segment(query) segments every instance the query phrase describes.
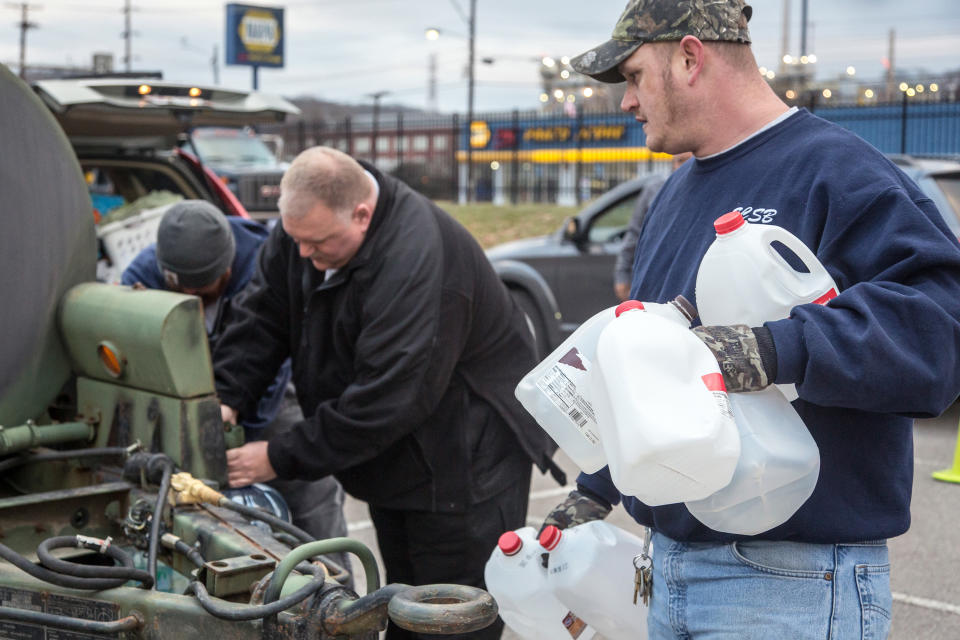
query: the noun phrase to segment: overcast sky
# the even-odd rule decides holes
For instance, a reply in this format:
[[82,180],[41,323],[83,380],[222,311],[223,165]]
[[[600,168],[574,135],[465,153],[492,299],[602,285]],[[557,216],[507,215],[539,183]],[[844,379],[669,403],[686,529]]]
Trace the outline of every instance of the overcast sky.
[[[311,95],[324,99],[356,103],[369,102],[371,92],[390,91],[382,102],[427,107],[428,61],[431,51],[437,54],[437,98],[442,111],[465,111],[466,98],[467,26],[461,14],[469,11],[469,0],[294,0],[284,3],[261,3],[252,0],[246,4],[285,7],[286,65],[284,69],[260,69],[260,89],[288,96]],[[477,111],[537,108],[540,91],[537,58],[575,55],[607,39],[625,3],[621,0],[477,0]],[[809,0],[808,50],[818,55],[817,74],[820,78],[834,77],[852,64],[861,79],[879,79],[883,73],[882,59],[887,55],[889,29],[896,29],[896,65],[903,70],[923,69],[934,73],[960,68],[960,2],[956,0]],[[134,69],[162,70],[167,80],[188,83],[213,83],[213,74],[209,60],[214,44],[220,48],[220,84],[245,89],[252,87],[249,67],[224,67],[225,2],[212,0],[133,0]],[[114,53],[116,69],[122,69],[123,0],[37,0],[29,18],[39,26],[27,34],[27,63],[87,65],[94,51]],[[775,69],[781,56],[784,0],[753,0],[754,12],[750,28],[758,64]],[[0,4],[0,60],[16,68],[19,52],[19,11]],[[792,0],[791,52],[799,53],[801,0]],[[433,42],[424,39],[424,29],[433,26],[448,34]],[[481,64],[479,58],[494,58],[493,64]]]

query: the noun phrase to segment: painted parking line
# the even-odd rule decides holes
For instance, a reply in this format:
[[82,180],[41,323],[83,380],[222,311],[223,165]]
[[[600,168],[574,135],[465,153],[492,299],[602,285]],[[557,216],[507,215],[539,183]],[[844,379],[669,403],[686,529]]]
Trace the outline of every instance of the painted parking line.
[[347,522],[347,528],[348,532],[354,532],[373,528],[373,524],[371,520],[367,519],[354,522]]
[[960,615],[960,606],[930,599],[913,596],[896,592],[892,592],[892,596],[894,601],[900,602],[911,605],[933,610]]

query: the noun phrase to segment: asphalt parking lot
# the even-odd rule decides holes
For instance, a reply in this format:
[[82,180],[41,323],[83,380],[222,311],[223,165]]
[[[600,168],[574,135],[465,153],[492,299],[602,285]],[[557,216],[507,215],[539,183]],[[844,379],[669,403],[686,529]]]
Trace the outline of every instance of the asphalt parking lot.
[[[960,416],[960,405],[956,405],[939,418],[917,421],[914,428],[915,466],[911,528],[906,534],[890,541],[891,575],[894,602],[891,640],[945,640],[960,639],[960,509],[960,485],[941,482],[931,479],[931,472],[952,466]],[[549,477],[536,473],[534,478],[529,505],[529,524],[539,527],[544,517],[568,492],[569,488],[560,487]],[[361,540],[376,552],[376,539],[365,503],[348,498],[346,509],[350,536]],[[619,506],[608,519],[613,524],[635,532],[640,529]],[[576,468],[560,451],[555,458],[567,473],[570,483],[576,478]],[[358,563],[354,566],[360,593],[364,591],[363,576]],[[518,640],[508,629],[503,635],[503,640]],[[637,640],[646,639],[645,630],[639,630]]]

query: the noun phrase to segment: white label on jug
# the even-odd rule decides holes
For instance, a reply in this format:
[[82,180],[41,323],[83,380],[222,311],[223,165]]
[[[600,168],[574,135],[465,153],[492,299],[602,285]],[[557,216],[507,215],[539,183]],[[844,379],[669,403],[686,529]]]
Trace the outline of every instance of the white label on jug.
[[733,419],[733,414],[723,378],[721,373],[713,373],[702,376],[701,378],[707,388],[712,394],[717,405],[722,415],[729,419]]
[[537,381],[537,386],[550,400],[558,408],[572,421],[582,435],[593,445],[598,445],[600,440],[597,430],[597,424],[592,405],[579,391],[588,388],[589,381],[587,377],[591,364],[584,355],[574,347],[552,367],[545,372]]

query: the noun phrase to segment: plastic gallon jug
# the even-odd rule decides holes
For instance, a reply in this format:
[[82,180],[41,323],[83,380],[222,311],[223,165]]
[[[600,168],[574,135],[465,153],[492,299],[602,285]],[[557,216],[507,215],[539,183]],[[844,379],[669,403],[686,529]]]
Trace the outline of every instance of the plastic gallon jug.
[[546,527],[540,535],[541,546],[548,551],[547,582],[558,599],[577,614],[603,637],[610,640],[632,640],[637,637],[638,630],[645,628],[646,608],[633,602],[635,570],[632,559],[641,552],[643,544],[638,537],[603,521],[592,521],[561,531],[553,526]]
[[588,640],[594,636],[594,631],[557,599],[546,584],[546,569],[542,566],[541,555],[543,551],[536,538],[536,530],[530,526],[503,534],[486,564],[484,576],[487,589],[496,600],[499,608],[499,614],[509,628],[526,640],[561,640],[565,638],[576,638]]
[[523,378],[516,388],[515,395],[524,407],[581,470],[593,474],[607,464],[593,406],[589,396],[589,380],[594,369],[596,347],[600,332],[616,317],[613,306],[594,315],[581,325],[557,348]]
[[688,509],[700,522],[717,531],[745,535],[759,534],[786,522],[812,494],[818,480],[820,460],[818,447],[797,413],[779,390],[771,387],[762,391],[746,393],[730,393],[729,397],[740,436],[740,458],[730,483],[707,498],[685,503]]
[[641,302],[629,301],[617,308],[619,315],[603,329],[597,344],[597,366],[591,380],[591,392],[612,479],[622,493],[635,496],[650,506],[703,499],[722,488],[731,480],[740,452],[740,441],[718,363],[709,348],[689,330],[689,320],[677,311],[670,316],[645,311]]
[[[716,238],[703,257],[696,278],[696,305],[703,325],[745,324],[752,327],[761,326],[764,322],[787,318],[794,306],[807,303],[824,304],[838,294],[837,286],[822,264],[804,243],[788,231],[778,226],[746,223],[739,211],[732,211],[715,220]],[[775,248],[775,243],[780,243],[796,255],[808,271],[804,273],[793,268]],[[798,398],[794,385],[778,385],[789,401]]]

